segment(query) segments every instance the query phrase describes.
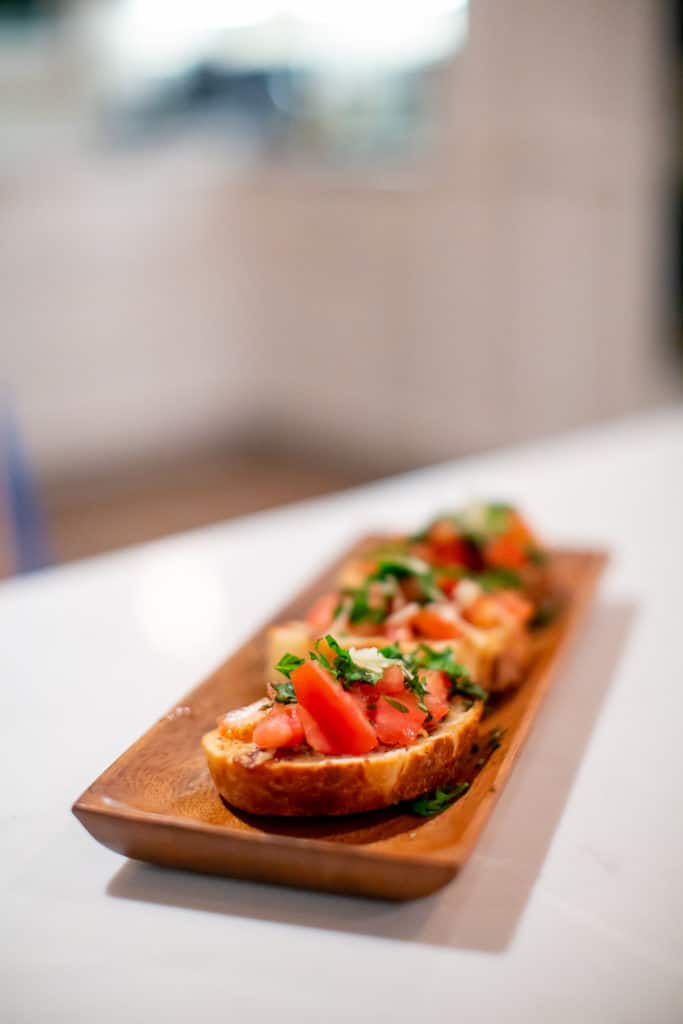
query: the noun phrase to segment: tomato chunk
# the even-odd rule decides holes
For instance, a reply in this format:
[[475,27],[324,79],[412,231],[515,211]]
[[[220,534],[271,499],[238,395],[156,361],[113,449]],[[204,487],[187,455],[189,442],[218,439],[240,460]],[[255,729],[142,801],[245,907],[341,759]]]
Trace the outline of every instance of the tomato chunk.
[[424,670],[420,672],[420,677],[427,689],[429,694],[437,701],[448,701],[450,695],[451,687],[450,679],[445,672],[434,670]]
[[523,568],[528,560],[526,544],[513,535],[506,533],[489,541],[484,548],[484,556],[487,563],[491,566],[516,570]]
[[411,691],[406,689],[394,695],[380,695],[377,704],[375,722],[376,734],[381,742],[388,745],[407,745],[416,739],[426,720],[426,713],[418,708],[415,694]]
[[453,575],[441,575],[436,578],[437,585],[442,592],[443,593],[450,598],[456,589],[460,581],[460,577]]
[[292,672],[291,678],[299,703],[312,717],[331,747],[330,753],[347,754],[365,754],[377,745],[377,737],[371,724],[354,698],[323,668],[317,663],[308,661]]
[[432,545],[431,560],[434,564],[444,566],[453,565],[470,566],[471,562],[471,554],[469,545],[463,540],[458,538],[447,544]]
[[299,718],[303,728],[307,744],[313,749],[322,754],[333,754],[337,752],[333,744],[323,732],[311,714],[302,706],[298,704],[298,710]]
[[384,671],[383,675],[376,685],[375,690],[379,693],[386,693],[390,694],[398,692],[404,689],[405,677],[403,669],[400,665],[390,665]]
[[306,616],[306,620],[311,627],[318,632],[325,632],[329,628],[333,621],[335,611],[340,602],[339,595],[337,592],[330,592],[323,595],[317,599],[309,610]]
[[305,737],[303,728],[299,719],[297,705],[287,705],[275,704],[265,717],[256,726],[253,733],[253,742],[262,749],[272,749],[294,747],[302,743]]
[[524,520],[517,512],[511,513],[509,525],[505,532],[498,536],[493,538],[486,544],[483,552],[486,563],[493,566],[519,570],[529,563],[529,549],[539,546],[535,536]]
[[450,681],[445,673],[433,670],[421,672],[421,678],[428,691],[424,698],[424,702],[429,710],[433,724],[439,721],[449,712],[449,699],[451,687]]
[[419,634],[430,639],[454,639],[462,635],[462,630],[455,622],[440,614],[436,609],[426,607],[420,609],[413,618],[412,625]]

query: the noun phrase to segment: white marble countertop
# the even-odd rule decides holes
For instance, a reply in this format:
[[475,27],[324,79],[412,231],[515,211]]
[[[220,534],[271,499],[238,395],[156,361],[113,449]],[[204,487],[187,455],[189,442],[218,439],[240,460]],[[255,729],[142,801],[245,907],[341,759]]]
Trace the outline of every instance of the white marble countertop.
[[[0,800],[2,843],[0,934],[0,1019],[15,1022],[188,1021],[211,1017],[256,1021],[452,1020],[487,1022],[675,1022],[683,1014],[683,412],[672,409],[519,449],[455,462],[0,585]],[[552,541],[608,544],[614,556],[598,600],[534,727],[533,732],[469,864],[446,890],[413,904],[386,904],[174,872],[132,863],[96,844],[70,814],[70,804],[101,770],[351,538],[369,527],[413,526],[434,510],[476,495],[516,499]]]

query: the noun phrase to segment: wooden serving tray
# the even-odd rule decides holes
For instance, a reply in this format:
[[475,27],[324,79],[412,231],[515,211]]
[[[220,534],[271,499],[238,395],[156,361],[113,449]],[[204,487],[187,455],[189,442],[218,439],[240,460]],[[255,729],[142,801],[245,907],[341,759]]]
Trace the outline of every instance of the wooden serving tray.
[[[199,740],[226,710],[249,703],[264,694],[265,626],[204,682],[188,694],[97,779],[74,804],[72,811],[94,838],[110,848],[129,857],[171,867],[336,892],[402,900],[428,895],[449,882],[468,858],[490,814],[557,669],[559,658],[586,612],[608,557],[601,551],[558,550],[552,553],[553,579],[564,604],[557,622],[545,629],[533,665],[522,685],[495,705],[482,723],[480,749],[457,779],[469,778],[472,787],[457,803],[436,818],[422,819],[411,813],[409,805],[345,818],[292,819],[256,817],[227,807],[218,796],[210,778]],[[315,597],[331,588],[341,563],[367,545],[367,538],[344,556],[277,615],[273,622],[301,618]],[[500,747],[494,750],[482,766],[477,764],[486,750],[486,737],[495,729],[505,729]]]

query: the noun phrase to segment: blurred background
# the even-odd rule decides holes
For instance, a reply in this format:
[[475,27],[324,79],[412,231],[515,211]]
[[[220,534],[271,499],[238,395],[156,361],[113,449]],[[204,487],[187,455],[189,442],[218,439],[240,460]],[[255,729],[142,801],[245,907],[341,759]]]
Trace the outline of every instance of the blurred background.
[[678,5],[650,0],[363,0],[0,0],[0,291],[2,319],[0,394],[0,576],[80,557],[421,465],[625,415],[680,398],[683,375],[681,351],[680,79],[681,21]]

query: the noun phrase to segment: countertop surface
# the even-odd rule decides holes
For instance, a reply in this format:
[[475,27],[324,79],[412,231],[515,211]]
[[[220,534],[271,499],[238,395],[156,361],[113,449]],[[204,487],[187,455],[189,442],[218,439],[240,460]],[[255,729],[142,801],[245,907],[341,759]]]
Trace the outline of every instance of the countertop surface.
[[[461,460],[5,583],[0,588],[0,799],[2,842],[0,892],[0,1020],[40,1022],[184,1021],[223,1017],[240,1021],[420,1020],[584,1022],[676,1022],[683,1019],[683,780],[683,412],[670,409],[517,449]],[[607,545],[613,558],[597,600],[561,670],[472,859],[447,889],[410,905],[374,902],[169,871],[128,861],[95,843],[69,812],[72,801],[129,744],[355,536],[373,528],[411,528],[437,510],[473,497],[497,497],[519,502],[549,542]]]

